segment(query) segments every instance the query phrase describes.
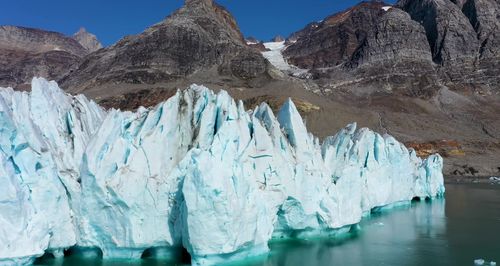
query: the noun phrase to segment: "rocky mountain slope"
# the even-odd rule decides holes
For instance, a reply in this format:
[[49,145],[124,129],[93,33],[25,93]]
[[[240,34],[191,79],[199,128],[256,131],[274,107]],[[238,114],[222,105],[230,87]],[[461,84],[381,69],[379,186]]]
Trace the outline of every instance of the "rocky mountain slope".
[[[449,0],[401,0],[393,8],[381,2],[364,2],[352,8],[325,18],[321,23],[312,23],[290,37],[289,45],[284,53],[289,62],[300,67],[309,69],[315,73],[317,78],[336,79],[346,80],[348,88],[353,80],[357,83],[367,80],[370,84],[379,75],[390,74],[406,81],[404,82],[385,82],[389,85],[414,90],[416,86],[408,86],[417,82],[420,88],[432,89],[444,85],[457,89],[473,88],[484,93],[488,93],[497,86],[500,80],[499,55],[499,39],[500,25],[498,0],[472,0],[456,4]],[[432,96],[436,90],[417,91],[424,96]],[[344,82],[336,82],[333,86],[338,88]],[[398,64],[395,71],[390,71],[394,64]],[[403,94],[413,93],[404,90]]]
[[[63,35],[59,33],[22,27],[8,26],[0,26],[0,66],[0,85],[21,88],[30,83],[33,76],[39,76],[51,79],[60,79],[69,72],[77,67],[81,59],[100,45],[95,36],[82,32],[75,34],[75,39]],[[84,41],[84,38],[95,46],[84,46],[80,44],[78,40]]]
[[[401,0],[393,7],[378,1],[360,3],[354,7],[326,18],[320,22],[314,22],[290,36],[283,54],[289,63],[309,70],[321,94],[336,102],[343,102],[378,116],[379,128],[405,140],[423,153],[427,151],[438,151],[450,155],[445,161],[447,174],[482,175],[498,174],[500,164],[500,121],[497,116],[500,111],[500,65],[498,36],[500,31],[499,22],[499,2],[494,0],[471,0],[465,1],[435,0]],[[443,147],[440,143],[455,143]]]
[[94,52],[104,47],[102,45],[98,40],[97,38],[94,34],[87,32],[87,31],[84,27],[80,28],[78,32],[77,32],[73,35],[73,39],[74,39],[80,43],[86,50],[90,52]]
[[266,83],[271,79],[273,68],[264,58],[260,52],[247,46],[234,18],[226,9],[210,0],[186,0],[185,5],[163,21],[149,28],[139,35],[127,37],[110,47],[98,51],[85,58],[79,69],[62,79],[62,86],[73,92],[83,92],[92,96],[107,97],[122,93],[126,91],[131,92],[142,86],[161,85],[174,89],[179,82],[214,84],[229,86],[254,87]]

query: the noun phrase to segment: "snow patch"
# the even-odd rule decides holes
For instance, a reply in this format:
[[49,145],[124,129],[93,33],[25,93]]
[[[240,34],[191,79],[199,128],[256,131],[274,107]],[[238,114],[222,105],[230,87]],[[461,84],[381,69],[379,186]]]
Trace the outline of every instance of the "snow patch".
[[298,67],[288,64],[282,53],[286,47],[284,41],[282,42],[270,42],[264,43],[264,46],[271,51],[262,52],[263,56],[274,66],[285,73],[296,77],[303,78],[308,78],[309,76],[308,70],[298,68]]

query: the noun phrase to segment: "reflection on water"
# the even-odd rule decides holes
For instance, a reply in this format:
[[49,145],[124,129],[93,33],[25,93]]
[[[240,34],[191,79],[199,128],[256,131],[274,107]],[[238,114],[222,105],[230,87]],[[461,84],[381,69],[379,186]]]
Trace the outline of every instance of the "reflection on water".
[[454,200],[453,204],[447,204],[446,209],[447,224],[446,225],[446,233],[448,240],[449,249],[453,251],[453,259],[457,266],[462,262],[477,258],[483,258],[487,260],[493,260],[500,264],[500,185],[496,185],[484,184],[486,185],[460,186],[456,185],[447,200]]
[[447,185],[446,199],[440,199],[429,202],[412,203],[411,208],[403,208],[380,214],[375,215],[361,223],[361,230],[356,236],[341,243],[331,244],[327,241],[278,244],[272,246],[273,252],[266,261],[259,264],[251,264],[257,266],[269,266],[288,265],[292,266],[307,265],[422,265],[473,265],[474,259],[483,258],[487,260],[500,262],[500,185],[477,184],[475,185]]
[[[430,202],[413,203],[411,207],[395,209],[389,212],[374,215],[361,223],[361,229],[355,236],[340,243],[325,241],[319,241],[308,243],[292,243],[273,245],[273,253],[266,262],[257,265],[288,265],[292,266],[307,265],[401,265],[402,261],[406,265],[428,265],[437,258],[427,257],[429,251],[440,254],[439,261],[448,261],[446,242],[443,237],[446,231],[445,204],[444,198]],[[414,261],[408,261],[409,258],[415,258]]]
[[[395,209],[390,211],[376,214],[362,222],[359,230],[342,239],[287,242],[271,243],[271,254],[265,259],[255,262],[248,262],[243,265],[256,266],[292,266],[361,265],[473,265],[473,260],[479,258],[500,262],[500,185],[477,184],[475,185],[447,185],[446,199],[440,199],[429,202],[412,203],[412,206]],[[130,262],[98,262],[82,261],[75,258],[69,258],[57,263],[50,261],[45,264],[84,265],[94,264],[109,265],[170,265],[164,262],[149,260],[134,263]]]

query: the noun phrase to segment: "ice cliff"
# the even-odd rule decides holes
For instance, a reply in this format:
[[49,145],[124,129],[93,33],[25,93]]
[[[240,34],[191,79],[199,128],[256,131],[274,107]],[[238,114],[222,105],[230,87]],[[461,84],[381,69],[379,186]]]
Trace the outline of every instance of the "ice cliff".
[[47,252],[61,257],[64,250],[73,247],[90,256],[96,255],[101,251],[104,258],[140,258],[146,248],[156,256],[171,257],[183,246],[191,255],[193,264],[206,265],[267,253],[270,238],[295,237],[304,238],[346,230],[374,208],[419,198],[441,196],[444,192],[441,157],[435,154],[423,161],[389,135],[382,136],[367,129],[357,129],[354,123],[322,142],[309,133],[292,101],[287,101],[276,116],[265,102],[249,112],[244,109],[242,102],[235,102],[224,90],[217,94],[204,87],[194,85],[151,109],[140,109],[136,112],[107,111],[82,96],[67,96],[56,83],[34,78],[31,93],[0,89],[0,227],[0,264],[27,264]]

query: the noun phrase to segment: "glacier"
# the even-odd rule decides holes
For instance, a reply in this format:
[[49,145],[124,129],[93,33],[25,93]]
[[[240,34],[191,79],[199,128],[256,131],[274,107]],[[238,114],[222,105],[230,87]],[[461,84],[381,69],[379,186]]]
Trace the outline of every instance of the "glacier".
[[269,251],[268,242],[276,238],[306,238],[332,235],[349,229],[376,208],[410,201],[414,198],[430,198],[442,196],[445,192],[442,173],[443,161],[437,153],[423,160],[388,134],[383,136],[365,128],[358,129],[355,122],[322,142],[308,132],[292,100],[287,100],[276,116],[267,104],[263,103],[252,110],[245,110],[242,101],[237,102],[224,91],[216,93],[202,86],[193,85],[153,108],[140,108],[135,112],[104,109],[81,95],[73,96],[64,93],[55,83],[34,77],[30,93],[0,87],[0,225],[0,265],[29,264],[47,252],[61,258],[67,249],[72,248],[87,256],[101,256],[105,258],[139,259],[145,250],[149,250],[154,256],[173,259],[183,247],[190,253],[193,265],[210,265],[265,254]]
[[262,52],[262,55],[275,67],[279,70],[292,76],[297,78],[308,79],[312,77],[312,76],[307,69],[302,69],[296,66],[289,64],[285,58],[282,53],[287,47],[284,40],[280,42],[268,42],[264,43],[264,47],[268,50]]

